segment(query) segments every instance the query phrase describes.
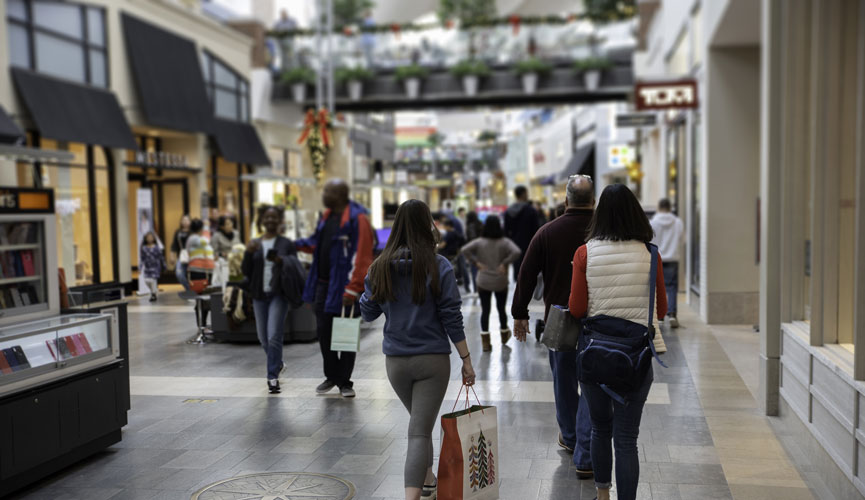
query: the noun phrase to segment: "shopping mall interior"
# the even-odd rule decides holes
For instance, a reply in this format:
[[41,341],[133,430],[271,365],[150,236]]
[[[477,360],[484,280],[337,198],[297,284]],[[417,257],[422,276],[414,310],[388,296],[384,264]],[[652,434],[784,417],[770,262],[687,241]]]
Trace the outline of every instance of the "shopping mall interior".
[[856,0],[0,0],[0,499],[514,500],[617,499],[845,500],[865,497],[865,1]]

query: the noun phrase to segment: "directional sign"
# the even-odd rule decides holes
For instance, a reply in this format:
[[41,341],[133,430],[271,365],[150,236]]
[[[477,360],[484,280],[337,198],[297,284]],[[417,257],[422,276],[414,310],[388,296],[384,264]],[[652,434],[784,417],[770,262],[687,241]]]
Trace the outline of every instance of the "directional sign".
[[635,85],[635,96],[636,108],[638,111],[657,110],[698,108],[697,83],[695,79],[660,82],[640,82]]
[[630,113],[628,114],[618,114],[616,117],[616,125],[621,128],[632,127],[651,127],[657,125],[657,118],[655,114],[649,113]]

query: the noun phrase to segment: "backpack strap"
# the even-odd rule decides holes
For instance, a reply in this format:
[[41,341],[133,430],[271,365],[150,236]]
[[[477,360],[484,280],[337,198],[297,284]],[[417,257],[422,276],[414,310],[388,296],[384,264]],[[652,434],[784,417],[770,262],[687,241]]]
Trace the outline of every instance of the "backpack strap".
[[660,358],[655,348],[653,340],[655,333],[654,324],[653,326],[655,304],[658,254],[658,247],[650,243],[646,243],[647,249],[649,250],[651,262],[650,262],[649,285],[649,300],[648,323],[647,328],[650,334],[649,345],[655,360],[662,366],[667,368],[667,366]]

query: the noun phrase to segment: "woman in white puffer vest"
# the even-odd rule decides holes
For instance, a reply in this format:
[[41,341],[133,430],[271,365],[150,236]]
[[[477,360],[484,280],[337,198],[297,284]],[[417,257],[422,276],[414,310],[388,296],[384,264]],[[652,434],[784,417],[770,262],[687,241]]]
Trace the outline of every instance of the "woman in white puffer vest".
[[[633,193],[624,185],[614,184],[606,187],[601,196],[588,230],[586,245],[579,247],[574,256],[569,309],[572,315],[577,318],[605,315],[624,319],[643,325],[648,324],[649,292],[649,276],[651,265],[651,255],[646,245],[653,239],[653,231],[646,215]],[[598,500],[609,500],[612,482],[612,459],[611,440],[614,441],[618,498],[622,500],[632,500],[636,497],[639,469],[637,441],[642,413],[653,379],[651,366],[638,390],[622,395],[628,403],[623,405],[615,401],[597,384],[580,382],[581,391],[587,401],[592,424],[591,455]],[[657,317],[659,321],[665,316],[667,307],[662,265],[658,256],[656,283]]]

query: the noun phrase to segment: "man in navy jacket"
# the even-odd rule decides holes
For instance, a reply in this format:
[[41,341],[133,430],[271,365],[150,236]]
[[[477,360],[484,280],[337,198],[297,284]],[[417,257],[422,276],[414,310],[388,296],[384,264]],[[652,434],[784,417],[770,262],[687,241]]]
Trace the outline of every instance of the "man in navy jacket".
[[318,223],[316,231],[312,237],[295,241],[298,250],[314,254],[314,258],[304,291],[303,301],[314,304],[317,318],[317,329],[326,380],[316,388],[316,393],[323,394],[337,386],[344,397],[355,397],[351,378],[356,356],[355,352],[335,352],[330,349],[332,334],[333,318],[347,313],[355,316],[360,315],[356,303],[364,288],[364,280],[373,258],[373,231],[366,208],[349,199],[349,188],[343,179],[333,179],[325,185],[322,201],[326,209]]

